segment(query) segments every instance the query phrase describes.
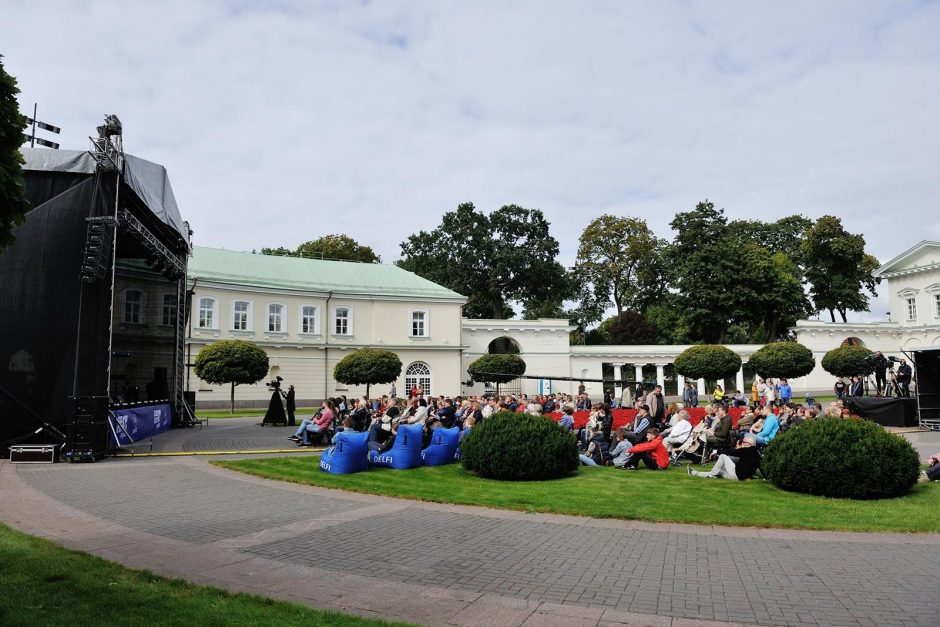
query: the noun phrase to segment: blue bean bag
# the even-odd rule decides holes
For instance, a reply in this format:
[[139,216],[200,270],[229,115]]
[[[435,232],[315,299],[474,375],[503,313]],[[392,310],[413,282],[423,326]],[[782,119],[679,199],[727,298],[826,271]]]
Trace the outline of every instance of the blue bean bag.
[[430,445],[421,452],[421,456],[423,464],[432,466],[448,464],[454,462],[459,440],[460,429],[456,427],[450,428],[440,428],[433,430]]
[[415,468],[421,465],[421,450],[423,439],[423,426],[419,424],[413,425],[399,425],[394,443],[391,448],[383,452],[370,450],[368,458],[371,465],[387,467],[395,469],[406,469]]
[[322,454],[320,461],[320,469],[331,474],[347,474],[368,470],[367,444],[369,433],[365,432],[357,432],[350,430],[346,430],[339,433],[336,437],[336,443]]

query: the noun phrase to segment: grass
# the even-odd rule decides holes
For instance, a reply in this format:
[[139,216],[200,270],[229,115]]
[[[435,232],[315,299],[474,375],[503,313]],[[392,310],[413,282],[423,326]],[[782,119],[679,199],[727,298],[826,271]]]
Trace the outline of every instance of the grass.
[[526,511],[663,522],[752,527],[925,533],[940,532],[940,487],[919,483],[907,497],[877,501],[858,501],[828,498],[781,491],[765,480],[739,481],[705,479],[687,476],[683,467],[661,472],[642,470],[631,472],[608,468],[581,468],[576,475],[558,480],[527,482],[503,482],[475,477],[456,464],[401,471],[377,468],[350,475],[333,475],[318,470],[318,457],[280,458],[212,461],[218,466],[276,480],[409,499]]
[[164,578],[146,571],[132,570],[87,554],[63,548],[51,542],[21,533],[0,524],[0,624],[8,626],[59,625],[151,625],[298,625],[375,626],[397,624],[364,619],[339,613],[316,610],[299,605],[192,584],[181,580]]

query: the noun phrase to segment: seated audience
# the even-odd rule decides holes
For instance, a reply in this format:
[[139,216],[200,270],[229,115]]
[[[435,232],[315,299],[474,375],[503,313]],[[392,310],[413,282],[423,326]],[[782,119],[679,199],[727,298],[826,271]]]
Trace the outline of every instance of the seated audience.
[[618,468],[622,468],[626,463],[629,456],[628,450],[632,445],[626,437],[626,428],[621,428],[616,432],[615,437],[616,443],[614,447],[609,453],[611,459],[612,465]]
[[640,460],[644,463],[649,470],[663,470],[669,467],[669,456],[663,444],[663,438],[656,429],[651,428],[645,433],[646,441],[635,445],[628,449],[628,456],[622,469],[629,470],[636,470]]
[[566,406],[563,410],[561,419],[559,421],[559,425],[568,430],[569,432],[574,430],[574,422],[573,415],[574,411],[570,406]]
[[918,478],[918,482],[926,482],[940,480],[940,451],[928,459],[928,467],[926,471],[921,472]]
[[716,417],[712,427],[705,430],[707,444],[710,449],[717,449],[729,448],[733,445],[732,428],[732,421],[727,412],[727,408],[723,405],[718,405],[716,409]]
[[[769,444],[772,439],[777,435],[780,425],[779,421],[775,414],[771,411],[771,407],[768,403],[761,411],[761,430],[753,435],[755,443],[762,446]],[[758,425],[755,422],[755,427]]]
[[326,430],[329,426],[334,416],[333,410],[329,401],[323,401],[320,411],[312,419],[304,419],[298,429],[289,439],[293,440],[301,446],[309,446],[310,442],[307,434],[319,434]]
[[599,425],[594,425],[588,431],[588,441],[587,448],[584,454],[580,454],[579,458],[582,464],[590,466],[601,466],[606,465],[609,460],[609,447],[607,442]]
[[637,405],[637,413],[626,436],[631,443],[635,445],[645,441],[647,432],[651,427],[651,423],[649,415],[649,407],[645,403]]
[[692,426],[689,420],[689,413],[684,409],[677,412],[675,424],[670,428],[667,436],[664,432],[664,444],[669,454],[675,449],[685,444],[692,432]]

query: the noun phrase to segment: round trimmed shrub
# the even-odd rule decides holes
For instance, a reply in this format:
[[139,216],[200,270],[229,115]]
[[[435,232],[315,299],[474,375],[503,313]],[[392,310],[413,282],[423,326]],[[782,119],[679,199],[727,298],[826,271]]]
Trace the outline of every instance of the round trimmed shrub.
[[506,353],[486,354],[473,361],[468,367],[468,372],[473,381],[480,383],[507,383],[517,378],[525,373],[526,369],[525,361],[519,355]]
[[873,352],[867,348],[859,346],[845,346],[828,351],[821,360],[821,364],[824,370],[836,377],[847,377],[870,374],[873,370],[865,360]]
[[875,423],[857,419],[819,419],[806,422],[777,436],[766,449],[762,464],[763,471],[773,483],[782,489],[832,497],[860,499],[872,499],[896,497],[906,494],[916,484],[919,471],[919,456],[910,443],[902,437],[889,433]]
[[495,413],[475,427],[464,437],[460,447],[462,463],[465,469],[484,477],[505,480],[537,480],[557,478],[570,474],[578,468],[579,460],[576,439],[567,431],[550,418],[503,411]]
[[694,379],[702,378],[711,380],[722,379],[734,376],[741,367],[742,363],[740,358],[736,353],[724,346],[718,345],[696,345],[684,350],[674,361],[674,366],[677,373],[687,378]]
[[806,376],[815,368],[815,359],[811,350],[797,342],[774,342],[765,345],[753,354],[749,361],[750,366],[762,377],[784,378],[791,379]]

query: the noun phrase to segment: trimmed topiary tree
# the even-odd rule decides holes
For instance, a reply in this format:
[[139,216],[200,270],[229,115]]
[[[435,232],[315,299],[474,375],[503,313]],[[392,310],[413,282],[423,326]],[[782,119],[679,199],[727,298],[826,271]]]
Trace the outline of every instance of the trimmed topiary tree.
[[872,370],[866,359],[873,352],[865,347],[857,346],[845,346],[828,351],[821,361],[822,368],[836,377],[847,377],[870,374]]
[[919,471],[919,457],[909,442],[903,438],[885,431],[881,426],[865,420],[853,419],[818,419],[806,422],[777,436],[766,449],[762,464],[763,471],[773,483],[782,489],[832,497],[860,499],[872,499],[896,497],[906,494],[916,484]]
[[815,367],[815,359],[811,350],[796,342],[775,342],[767,344],[753,354],[749,361],[749,365],[763,378],[796,378],[808,375]]
[[741,367],[742,363],[740,357],[725,346],[717,345],[696,345],[685,350],[675,359],[674,366],[677,373],[687,378],[694,379],[724,379],[735,375]]
[[355,351],[345,356],[334,368],[333,376],[336,381],[348,385],[366,385],[366,397],[368,397],[371,384],[386,384],[396,380],[401,373],[402,363],[397,354],[388,350],[371,348],[363,348]]
[[523,359],[515,354],[501,353],[503,354],[486,354],[477,359],[469,365],[468,372],[474,382],[481,383],[496,383],[498,394],[499,383],[506,383],[515,379],[524,374],[526,370],[526,365]]
[[464,438],[460,445],[462,463],[465,469],[484,477],[503,480],[539,480],[563,477],[577,470],[579,463],[578,451],[575,437],[550,418],[504,411],[495,413],[471,429]]
[[269,360],[266,352],[254,343],[241,340],[222,340],[209,345],[202,349],[197,356],[194,363],[194,372],[201,379],[213,385],[231,384],[230,394],[231,412],[234,413],[234,389],[236,385],[257,383],[267,375],[269,367]]

